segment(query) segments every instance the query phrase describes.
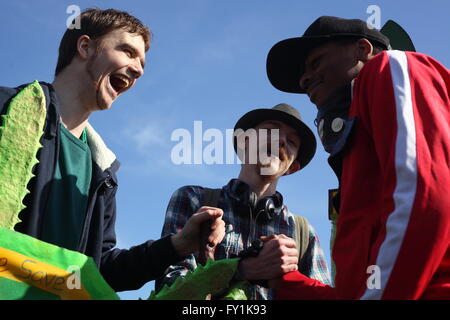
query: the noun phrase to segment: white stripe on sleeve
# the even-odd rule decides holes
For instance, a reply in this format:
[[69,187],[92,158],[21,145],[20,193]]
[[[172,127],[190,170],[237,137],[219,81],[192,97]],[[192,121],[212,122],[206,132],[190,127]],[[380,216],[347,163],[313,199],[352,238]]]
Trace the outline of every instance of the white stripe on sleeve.
[[412,210],[416,193],[417,179],[416,138],[414,118],[407,58],[405,52],[399,51],[387,51],[389,58],[389,62],[392,78],[396,108],[397,128],[395,155],[396,186],[393,193],[394,205],[394,209],[389,215],[386,224],[386,237],[379,250],[376,262],[376,264],[381,272],[380,289],[369,289],[367,288],[361,299],[381,299],[400,251],[408,225]]

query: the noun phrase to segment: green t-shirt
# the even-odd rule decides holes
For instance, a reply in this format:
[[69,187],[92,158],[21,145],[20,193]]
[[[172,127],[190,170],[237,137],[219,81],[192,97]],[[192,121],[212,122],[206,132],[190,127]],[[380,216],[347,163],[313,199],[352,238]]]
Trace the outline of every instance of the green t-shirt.
[[48,200],[47,211],[44,219],[42,240],[72,250],[77,250],[81,236],[86,215],[87,206],[92,173],[92,159],[86,136],[86,130],[83,131],[82,135],[79,140],[73,135],[61,123],[60,140],[60,147],[59,156]]

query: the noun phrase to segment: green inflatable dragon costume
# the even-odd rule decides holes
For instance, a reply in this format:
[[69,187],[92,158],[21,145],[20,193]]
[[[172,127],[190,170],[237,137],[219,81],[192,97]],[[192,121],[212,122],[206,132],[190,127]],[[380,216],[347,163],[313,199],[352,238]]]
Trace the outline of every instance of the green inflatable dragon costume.
[[[37,153],[42,146],[40,140],[43,134],[46,116],[46,101],[44,93],[39,83],[35,81],[22,89],[11,101],[5,114],[1,116],[0,139],[0,228],[8,229],[14,232],[14,226],[20,222],[19,214],[25,207],[23,200],[30,191],[26,188],[29,182],[33,177],[33,167],[38,164]],[[232,282],[238,265],[238,259],[227,259],[216,261],[209,260],[205,266],[200,266],[194,271],[189,273],[183,278],[179,278],[170,286],[166,286],[158,293],[152,292],[148,299],[153,300],[161,299],[168,300],[199,300],[204,299],[210,294],[222,293],[222,299],[230,299],[247,300],[248,286],[246,282]],[[39,243],[42,243],[42,247],[49,245],[33,238],[33,246],[39,247]],[[11,240],[5,241],[0,241],[0,247],[6,247]],[[5,233],[10,237],[11,233]]]

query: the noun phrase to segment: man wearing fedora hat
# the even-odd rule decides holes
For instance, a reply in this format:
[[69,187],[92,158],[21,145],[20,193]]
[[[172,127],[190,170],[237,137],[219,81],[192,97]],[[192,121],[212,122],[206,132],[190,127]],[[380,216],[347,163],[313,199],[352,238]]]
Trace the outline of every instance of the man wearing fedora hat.
[[[220,189],[210,189],[197,186],[186,186],[179,189],[173,194],[168,206],[162,235],[170,234],[183,227],[187,219],[203,205],[221,208],[226,226],[226,234],[222,242],[215,248],[206,247],[207,254],[192,255],[182,263],[169,267],[166,271],[165,276],[156,282],[156,290],[161,289],[164,284],[170,284],[200,264],[204,264],[207,257],[215,259],[241,258],[236,279],[250,281],[250,299],[272,299],[272,292],[267,287],[267,280],[279,277],[287,272],[299,269],[303,273],[322,282],[329,283],[328,271],[317,236],[313,229],[303,217],[293,215],[284,203],[282,195],[276,190],[279,178],[296,172],[304,168],[314,156],[316,148],[316,141],[312,132],[301,120],[299,112],[294,108],[286,104],[280,104],[271,109],[256,109],[247,113],[239,119],[234,128],[234,147],[242,163],[239,176]],[[266,133],[270,136],[268,140]]]
[[270,49],[267,60],[267,73],[272,84],[278,89],[286,92],[307,94],[318,110],[316,124],[325,150],[330,153],[329,163],[339,179],[339,194],[333,201],[339,212],[332,256],[336,267],[335,288],[327,286],[299,272],[286,273],[280,281],[271,283],[278,288],[277,297],[281,299],[446,299],[450,298],[450,199],[447,194],[450,183],[449,161],[450,157],[450,71],[431,57],[416,52],[406,32],[399,28],[393,33],[379,31],[360,20],[324,16],[319,18],[307,29],[302,37],[283,40]]

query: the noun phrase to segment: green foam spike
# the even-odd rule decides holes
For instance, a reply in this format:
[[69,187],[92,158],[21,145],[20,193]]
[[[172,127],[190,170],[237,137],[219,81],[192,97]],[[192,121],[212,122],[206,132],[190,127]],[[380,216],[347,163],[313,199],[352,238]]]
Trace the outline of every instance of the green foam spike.
[[230,288],[226,294],[220,299],[222,300],[248,300],[247,296],[250,296],[250,284],[246,281],[239,281],[237,282],[232,284]]
[[44,92],[38,82],[35,81],[23,89],[13,98],[9,104],[6,114],[2,116],[2,124],[0,130],[0,227],[13,230],[15,225],[21,220],[17,217],[25,207],[23,203],[23,199],[29,191],[27,185],[33,176],[32,169],[38,162],[36,156],[38,151],[42,146],[40,143],[40,139],[43,134],[43,130],[46,116],[46,108]]
[[232,280],[237,269],[239,260],[237,259],[224,259],[219,261],[208,260],[205,266],[199,265],[194,271],[190,271],[183,277],[178,278],[171,286],[165,285],[156,295],[153,290],[148,300],[204,300],[208,294],[215,294],[225,289],[229,288],[231,280]]

